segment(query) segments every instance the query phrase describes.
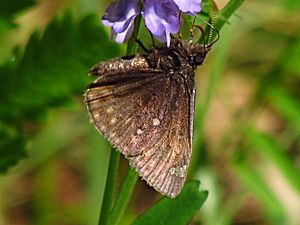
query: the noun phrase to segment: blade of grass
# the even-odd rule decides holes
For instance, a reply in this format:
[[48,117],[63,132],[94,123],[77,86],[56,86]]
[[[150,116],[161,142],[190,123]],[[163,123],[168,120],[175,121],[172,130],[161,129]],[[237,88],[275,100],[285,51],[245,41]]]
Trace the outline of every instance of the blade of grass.
[[278,167],[291,186],[295,188],[294,189],[300,193],[300,172],[290,158],[285,154],[283,149],[270,137],[263,133],[256,131],[251,131],[249,132],[248,133],[248,138],[249,142],[255,147],[252,149],[255,149],[261,153],[268,159]]
[[116,151],[115,149],[111,148],[110,155],[108,170],[107,174],[106,183],[103,199],[102,204],[99,221],[98,224],[101,225],[105,225],[109,224],[110,215],[112,207],[113,196],[116,184],[117,177],[118,171],[119,166],[120,152]]
[[[208,82],[205,92],[203,101],[196,100],[195,113],[196,111],[195,118],[195,122],[194,126],[195,134],[194,139],[195,139],[194,143],[195,149],[201,149],[203,142],[203,136],[204,124],[206,119],[206,115],[208,111],[213,97],[217,89],[219,83],[222,77],[223,72],[226,64],[226,60],[230,49],[230,43],[232,39],[232,33],[234,28],[234,24],[233,26],[227,27],[222,34],[222,38],[219,43],[216,44],[216,53],[214,59],[211,63],[213,65],[211,71],[208,76]],[[201,152],[199,150],[193,152],[193,156],[192,161],[190,168],[190,172],[192,175],[195,171],[198,165],[197,161],[200,157]]]
[[[85,124],[91,129],[87,132],[88,138],[88,142],[87,149],[83,152],[88,152],[88,156],[86,160],[86,170],[88,193],[89,202],[87,210],[87,225],[94,225],[98,223],[99,219],[99,213],[103,204],[103,197],[104,195],[106,182],[111,148],[109,143],[103,138],[99,137],[99,134],[94,127],[89,126],[91,124]],[[86,116],[86,111],[84,111],[84,112]]]
[[[196,100],[196,108],[195,123],[194,128],[198,135],[195,134],[195,139],[194,143],[195,149],[201,148],[203,139],[203,131],[206,114],[209,108],[212,97],[215,92],[220,79],[225,67],[227,55],[229,51],[233,28],[233,25],[226,28],[222,33],[222,39],[219,45],[219,50],[216,56],[214,63],[213,69],[209,75],[209,79],[207,89],[206,89],[204,102],[201,104]],[[242,4],[245,0],[232,0],[221,10],[220,10],[216,17],[215,28],[220,31],[225,23],[231,16]],[[190,174],[194,173],[197,167],[200,154],[200,151],[194,151],[190,168]]]
[[[112,208],[113,202],[113,197],[116,184],[119,163],[120,153],[111,148],[111,153],[108,170],[105,191],[98,225],[117,224],[121,218],[126,208],[137,180],[138,176],[136,172],[131,169],[129,169],[128,173],[123,183],[119,194],[115,203]],[[127,55],[134,55],[137,51],[137,45],[135,41],[135,37],[138,37],[141,20],[141,16],[138,16],[135,22],[135,28],[134,33],[128,42],[127,49]]]
[[262,177],[253,169],[251,168],[243,162],[235,162],[234,166],[234,170],[243,184],[253,193],[262,204],[266,212],[266,215],[269,220],[271,224],[277,225],[286,224],[287,220],[282,204],[278,200],[278,199],[274,194],[270,188],[264,181]]
[[[114,225],[118,224],[118,223],[122,217],[126,209],[135,185],[137,181],[138,175],[133,169],[129,168],[129,169],[125,178],[122,183],[122,185],[118,196],[111,213],[111,218],[110,225]],[[138,16],[135,22],[135,29],[132,37],[129,39],[127,47],[127,55],[132,55],[136,54],[137,50],[137,44],[135,40],[135,36],[137,39],[139,36],[139,32],[141,21],[141,16]]]
[[228,22],[228,20],[237,9],[242,5],[245,0],[232,0],[228,2],[225,7],[220,10],[216,17],[215,27],[218,31],[219,30],[223,27],[224,24]]
[[122,217],[126,209],[130,199],[136,183],[138,178],[138,174],[134,170],[130,168],[123,182],[122,183],[121,189],[118,196],[111,213],[111,216],[110,225],[117,225]]
[[292,128],[296,130],[297,133],[300,133],[300,103],[298,99],[282,88],[278,87],[271,87],[268,92],[268,96],[271,100],[271,104],[281,113],[284,118],[286,118]]

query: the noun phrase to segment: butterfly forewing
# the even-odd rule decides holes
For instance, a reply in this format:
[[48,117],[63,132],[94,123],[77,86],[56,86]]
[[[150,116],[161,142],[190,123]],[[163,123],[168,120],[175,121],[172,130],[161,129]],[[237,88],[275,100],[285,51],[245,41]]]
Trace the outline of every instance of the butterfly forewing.
[[180,191],[183,185],[186,175],[187,168],[190,160],[191,150],[193,118],[194,86],[192,78],[188,81],[177,74],[169,74],[162,70],[150,68],[144,57],[140,56],[132,59],[118,59],[99,64],[92,69],[92,73],[100,77],[90,85],[85,95],[88,108],[92,119],[99,131],[120,151],[130,160],[130,164],[138,171],[139,175],[157,190],[163,194],[175,197]]
[[171,90],[168,97],[167,93],[162,97],[167,97],[171,100],[168,109],[170,113],[165,115],[169,117],[170,121],[169,125],[160,138],[160,140],[141,154],[130,158],[131,163],[148,183],[161,193],[173,197],[178,195],[184,183],[191,154],[191,143],[192,137],[189,132],[193,122],[188,115],[192,112],[190,108],[190,104],[187,91],[185,89],[183,82],[179,84],[172,81]]

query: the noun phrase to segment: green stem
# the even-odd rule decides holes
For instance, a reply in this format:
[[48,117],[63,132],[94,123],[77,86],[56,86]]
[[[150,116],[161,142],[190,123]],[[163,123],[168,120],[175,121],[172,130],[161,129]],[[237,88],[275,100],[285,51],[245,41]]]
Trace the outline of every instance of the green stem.
[[139,34],[139,30],[141,22],[141,16],[138,16],[135,21],[135,29],[132,36],[129,40],[127,46],[127,50],[126,54],[129,55],[131,55],[136,54],[137,50],[137,44],[135,38],[138,38]]
[[[197,115],[194,117],[200,119],[195,119],[195,123],[194,128],[197,133],[195,133],[194,143],[195,149],[200,149],[203,147],[204,125],[206,117],[207,112],[209,109],[213,95],[214,95],[222,75],[226,61],[230,45],[230,42],[232,34],[233,26],[229,26],[222,34],[222,41],[220,44],[218,55],[215,59],[213,69],[209,77],[207,88],[205,92],[205,97],[203,103],[201,104],[196,100],[196,111]],[[220,31],[225,23],[236,10],[240,7],[244,0],[231,0],[217,15],[216,20],[215,27]],[[195,173],[198,167],[201,151],[194,151],[190,168],[189,172],[192,176]]]
[[235,11],[242,5],[245,0],[232,0],[228,2],[224,8],[217,14],[215,26],[216,29],[220,30],[227,21],[228,23],[228,20]]
[[118,169],[119,165],[120,153],[114,149],[112,148],[111,147],[110,156],[108,170],[107,174],[106,183],[103,199],[101,209],[98,225],[105,225],[109,224],[110,213],[112,208],[112,206],[113,196],[116,184]]
[[[105,189],[101,210],[98,225],[102,225],[115,224],[119,221],[124,212],[126,208],[130,198],[138,177],[137,173],[131,169],[129,169],[128,173],[124,181],[120,192],[112,210],[113,200],[118,172],[120,153],[112,148],[111,150],[108,170]],[[135,28],[133,36],[128,42],[127,49],[127,55],[135,54],[137,51],[137,45],[134,37],[138,37],[139,29],[141,21],[141,16],[138,16],[135,22]]]
[[[110,225],[114,225],[118,224],[124,213],[132,194],[134,188],[137,181],[138,175],[134,170],[130,168],[124,180],[123,180],[121,188],[118,196],[113,208],[111,212],[111,216]],[[139,29],[141,21],[141,16],[138,16],[136,20],[135,21],[135,29],[132,36],[128,42],[127,49],[127,55],[132,55],[136,54],[137,50],[137,44],[134,38],[138,38],[139,33]]]
[[138,175],[134,170],[130,168],[124,180],[120,191],[118,197],[112,210],[111,216],[110,225],[117,225],[122,217],[126,209],[137,181]]

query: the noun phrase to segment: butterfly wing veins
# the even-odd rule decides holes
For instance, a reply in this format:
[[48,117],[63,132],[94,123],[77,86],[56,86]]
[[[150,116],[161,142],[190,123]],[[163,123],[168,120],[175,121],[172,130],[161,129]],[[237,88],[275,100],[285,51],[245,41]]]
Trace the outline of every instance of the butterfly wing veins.
[[92,120],[101,134],[105,136],[113,145],[117,149],[128,158],[132,167],[136,169],[140,176],[158,191],[163,194],[172,197],[176,197],[182,189],[186,176],[192,150],[194,105],[195,91],[193,76],[194,76],[194,69],[187,58],[171,48],[162,48],[151,54],[115,59],[100,63],[93,67],[90,73],[98,77],[88,88],[85,94],[85,100]]

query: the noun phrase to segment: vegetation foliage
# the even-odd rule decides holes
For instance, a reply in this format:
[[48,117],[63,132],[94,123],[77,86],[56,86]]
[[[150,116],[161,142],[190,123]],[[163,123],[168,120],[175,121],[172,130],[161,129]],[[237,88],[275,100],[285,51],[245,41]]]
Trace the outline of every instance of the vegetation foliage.
[[[201,190],[198,181],[188,181],[181,195],[176,199],[163,198],[157,202],[159,196],[140,181],[135,189],[136,175],[127,171],[127,163],[120,159],[120,167],[112,168],[115,179],[112,184],[112,192],[102,205],[110,201],[106,214],[113,217],[104,222],[108,224],[175,224],[189,224],[235,224],[247,221],[252,224],[280,224],[295,225],[300,223],[300,219],[296,209],[300,210],[300,88],[300,48],[299,15],[300,4],[296,1],[269,0],[264,2],[258,0],[252,1],[231,0],[226,4],[216,1],[222,7],[216,16],[215,23],[221,34],[220,40],[214,47],[203,67],[196,74],[197,89],[194,150],[189,178],[201,180]],[[37,29],[34,18],[27,23],[33,28],[30,35],[21,34],[24,23],[20,23],[25,15],[35,9],[44,10],[40,4],[51,5],[51,1],[13,0],[0,3],[0,169],[1,222],[5,224],[22,224],[18,218],[30,224],[97,224],[105,187],[110,148],[89,123],[82,96],[86,86],[92,79],[87,76],[89,68],[99,61],[124,55],[124,47],[110,41],[108,31],[99,22],[100,12],[109,2],[102,5],[91,0],[85,1],[77,0],[73,6],[69,3],[59,4],[57,11],[46,27]],[[13,37],[20,34],[27,44],[18,44]],[[213,5],[207,0],[207,8],[210,13]],[[12,216],[18,210],[29,213]],[[69,193],[71,200],[66,200]]]

